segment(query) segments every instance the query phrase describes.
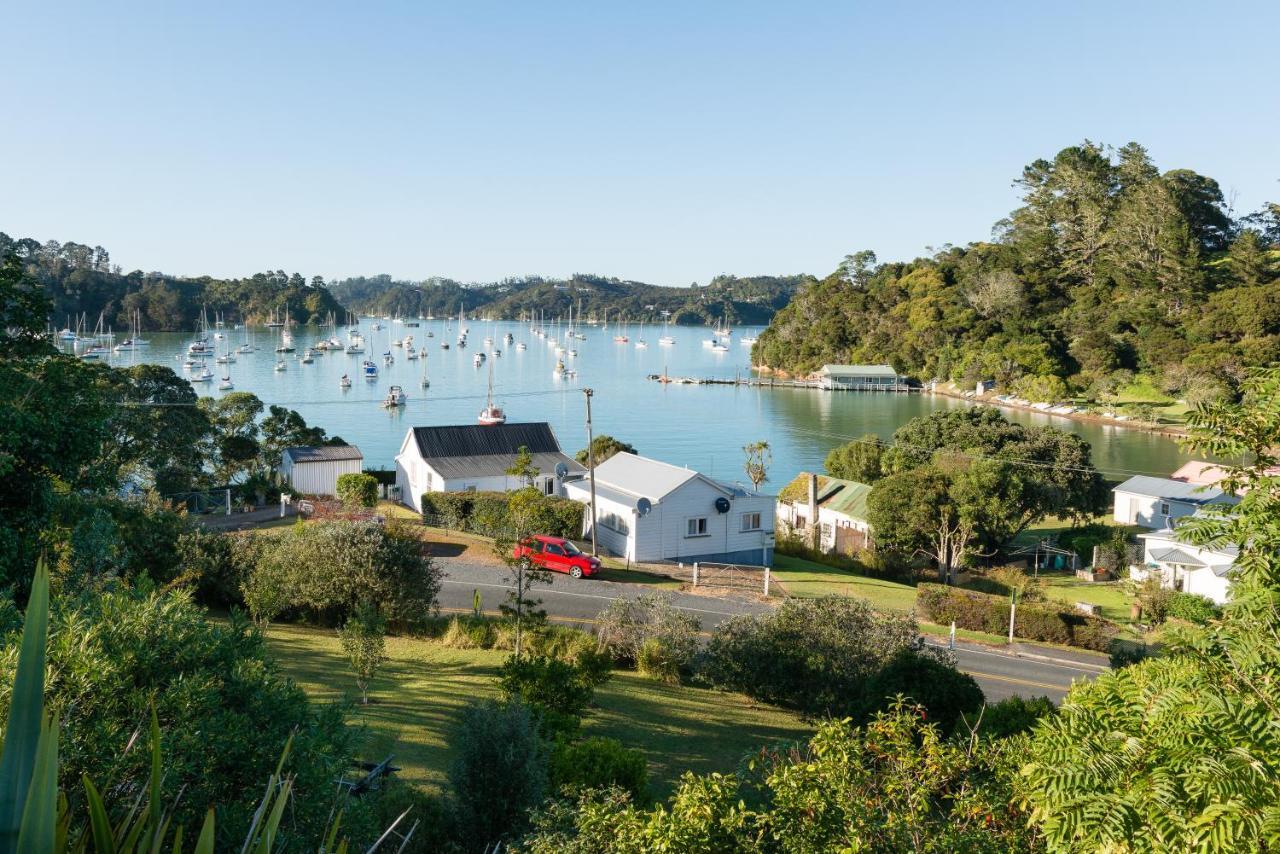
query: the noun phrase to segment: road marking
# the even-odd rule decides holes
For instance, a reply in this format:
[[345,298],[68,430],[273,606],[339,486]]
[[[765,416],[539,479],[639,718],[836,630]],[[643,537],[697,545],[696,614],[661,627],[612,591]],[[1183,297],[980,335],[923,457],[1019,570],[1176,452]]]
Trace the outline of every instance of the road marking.
[[[1094,665],[1082,662],[1071,665],[1067,665],[1051,661],[1046,661],[1039,657],[1027,656],[1023,657],[1011,652],[999,652],[979,649],[972,646],[957,647],[955,651],[969,654],[990,656],[1004,659],[1017,658],[1026,661],[1032,661],[1047,667],[1055,667],[1066,670],[1075,670],[1083,673],[1094,674],[1104,673],[1111,669],[1108,665]],[[936,649],[944,650],[949,648],[944,644],[928,643],[926,645]]]
[[1071,685],[1065,685],[1046,683],[998,674],[987,673],[968,669],[961,667],[962,671],[974,677],[990,679],[1026,686],[1066,692]]
[[[559,590],[552,588],[545,591],[535,589],[532,593],[545,592],[552,595],[583,598],[611,602],[630,597],[615,596],[615,597]],[[442,584],[451,584],[474,587],[486,587],[507,590],[511,590],[512,586],[482,582],[471,582],[447,579],[442,579]],[[702,609],[678,604],[674,606],[684,611],[721,616],[740,616],[740,612],[730,612]]]

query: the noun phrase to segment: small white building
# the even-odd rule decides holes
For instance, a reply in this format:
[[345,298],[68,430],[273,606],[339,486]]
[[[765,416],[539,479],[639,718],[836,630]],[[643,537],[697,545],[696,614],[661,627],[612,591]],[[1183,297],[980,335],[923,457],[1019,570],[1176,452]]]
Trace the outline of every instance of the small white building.
[[1235,504],[1240,500],[1214,487],[1170,479],[1136,475],[1113,489],[1114,501],[1113,520],[1121,524],[1135,525],[1155,530],[1170,529],[1176,519],[1193,514],[1202,507],[1212,504]]
[[[524,480],[507,474],[523,447],[531,454],[533,467],[540,471],[533,484],[546,495],[564,495],[564,481],[585,475],[586,468],[564,454],[547,422],[488,425],[467,425],[412,428],[408,430],[396,460],[396,480],[401,502],[421,512],[421,494],[428,492],[482,491],[509,491],[525,486]],[[556,471],[561,465],[565,474],[562,478]]]
[[817,376],[822,388],[828,390],[908,391],[908,378],[900,376],[891,365],[839,365],[827,364],[818,371]]
[[[595,467],[597,545],[616,555],[643,562],[666,560],[719,562],[755,565],[771,565],[774,545],[775,496],[755,493],[734,485],[724,484],[690,469],[627,453],[619,453]],[[566,495],[589,506],[592,490],[588,478],[566,484]],[[585,534],[590,533],[588,513]]]
[[1164,587],[1203,596],[1220,605],[1229,601],[1233,567],[1239,551],[1233,546],[1222,546],[1212,549],[1192,545],[1179,539],[1175,531],[1167,529],[1137,536],[1143,541],[1143,564],[1130,568],[1130,575],[1135,580],[1141,582],[1152,576],[1159,576]]
[[778,497],[776,512],[779,531],[789,529],[793,535],[803,538],[808,537],[815,517],[818,525],[818,548],[823,552],[850,555],[871,547],[871,527],[867,519],[867,499],[871,491],[869,484],[803,472],[781,490]]
[[285,448],[278,471],[281,481],[304,495],[335,496],[338,476],[350,473],[361,473],[363,469],[363,456],[358,447],[352,445],[306,446]]

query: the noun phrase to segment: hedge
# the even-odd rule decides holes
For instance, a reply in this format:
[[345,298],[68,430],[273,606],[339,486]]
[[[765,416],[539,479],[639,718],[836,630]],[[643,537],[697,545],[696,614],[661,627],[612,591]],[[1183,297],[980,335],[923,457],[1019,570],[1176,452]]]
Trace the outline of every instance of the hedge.
[[[432,492],[421,494],[423,521],[430,525],[492,537],[499,537],[512,534],[508,503],[511,493],[470,491],[466,492]],[[563,497],[543,496],[540,516],[545,520],[545,530],[531,532],[574,539],[581,536],[583,527],[583,504]]]
[[[1104,619],[1042,603],[1026,603],[1018,605],[1015,629],[1016,636],[1024,639],[1070,645],[1103,652],[1108,652],[1117,632],[1117,625]],[[1007,634],[1010,606],[1007,598],[936,584],[919,584],[916,607],[930,622],[945,625],[953,621],[961,628],[998,634]]]

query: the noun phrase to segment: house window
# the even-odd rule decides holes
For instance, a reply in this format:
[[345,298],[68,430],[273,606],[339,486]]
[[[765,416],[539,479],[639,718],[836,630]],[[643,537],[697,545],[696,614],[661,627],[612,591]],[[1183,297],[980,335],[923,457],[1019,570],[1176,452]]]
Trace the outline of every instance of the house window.
[[708,521],[707,517],[694,517],[687,519],[687,526],[686,537],[699,537],[708,535]]
[[629,527],[626,520],[621,516],[615,513],[609,512],[598,513],[597,522],[602,526],[623,535],[629,535]]
[[746,532],[757,531],[761,529],[761,514],[758,512],[747,512],[742,514],[741,521],[741,531]]
[[1166,502],[1161,502],[1159,506],[1160,515],[1168,517],[1170,514],[1170,505]]
[[551,496],[555,494],[555,480],[552,478],[547,478],[544,482],[544,495]]

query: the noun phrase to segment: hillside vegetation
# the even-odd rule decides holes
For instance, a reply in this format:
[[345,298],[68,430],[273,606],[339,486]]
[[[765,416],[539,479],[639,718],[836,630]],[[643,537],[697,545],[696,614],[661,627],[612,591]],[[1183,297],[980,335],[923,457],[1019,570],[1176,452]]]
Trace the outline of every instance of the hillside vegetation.
[[741,277],[720,275],[705,286],[669,287],[586,274],[576,274],[565,280],[530,276],[486,284],[463,284],[453,280],[436,278],[418,282],[393,281],[389,276],[347,279],[331,285],[337,298],[361,313],[384,315],[455,314],[461,309],[501,319],[517,319],[531,312],[540,312],[549,318],[567,316],[571,306],[589,317],[617,319],[633,322],[660,320],[667,311],[672,323],[687,325],[727,323],[761,325],[768,323],[801,286],[816,282],[810,275]]
[[888,363],[921,380],[937,378],[968,383],[993,378],[1004,388],[1041,401],[1075,394],[1114,401],[1135,384],[1196,402],[1232,397],[1249,366],[1269,364],[1280,357],[1280,204],[1243,218],[1232,218],[1216,180],[1182,168],[1160,173],[1142,147],[1133,142],[1117,150],[1086,142],[1027,165],[1017,182],[1024,204],[995,226],[992,241],[944,249],[910,262],[879,263],[873,251],[850,254],[835,273],[801,290],[752,349],[756,366],[804,374],[826,363]]

